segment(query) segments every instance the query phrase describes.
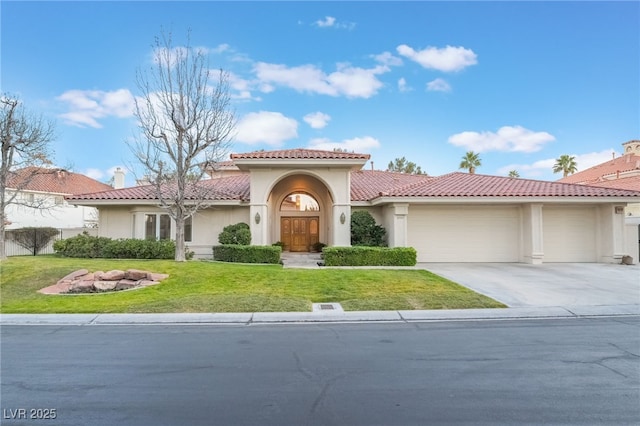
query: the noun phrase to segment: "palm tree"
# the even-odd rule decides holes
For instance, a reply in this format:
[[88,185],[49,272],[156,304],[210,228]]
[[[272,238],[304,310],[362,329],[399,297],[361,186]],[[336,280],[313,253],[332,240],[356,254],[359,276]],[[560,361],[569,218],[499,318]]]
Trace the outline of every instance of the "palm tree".
[[462,158],[459,168],[468,170],[470,174],[474,174],[477,167],[481,166],[481,160],[478,153],[474,153],[473,151],[468,151]]
[[577,164],[574,156],[570,156],[565,154],[556,159],[556,162],[553,167],[553,172],[556,173],[563,172],[563,177],[567,177],[570,174],[577,172]]
[[515,178],[519,178],[520,176],[517,170],[512,170],[508,172],[508,177]]

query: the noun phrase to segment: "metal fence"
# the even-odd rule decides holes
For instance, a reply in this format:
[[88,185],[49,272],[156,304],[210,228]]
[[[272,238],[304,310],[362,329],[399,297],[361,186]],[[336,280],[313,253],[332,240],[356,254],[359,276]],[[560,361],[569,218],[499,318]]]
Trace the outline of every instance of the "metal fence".
[[32,249],[24,247],[16,242],[12,237],[12,230],[5,230],[5,252],[7,256],[30,256],[50,254],[54,254],[53,246],[54,242],[61,239],[67,238],[81,234],[84,232],[88,232],[91,236],[97,236],[98,232],[97,228],[61,228],[55,237],[53,237],[49,243],[36,252]]

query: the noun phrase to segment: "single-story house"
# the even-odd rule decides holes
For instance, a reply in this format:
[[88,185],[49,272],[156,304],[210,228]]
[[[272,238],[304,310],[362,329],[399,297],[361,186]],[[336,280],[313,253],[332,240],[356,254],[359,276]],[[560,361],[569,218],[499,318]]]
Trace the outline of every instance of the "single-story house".
[[[211,172],[211,178],[201,182],[214,188],[209,207],[200,211],[187,223],[185,231],[189,247],[199,257],[209,257],[223,227],[240,222],[250,224],[253,245],[267,245],[281,241],[289,251],[309,251],[314,241],[334,246],[350,246],[350,215],[353,210],[368,210],[385,227],[389,246],[411,246],[417,250],[419,262],[589,262],[618,263],[625,254],[624,227],[624,209],[628,202],[640,202],[640,192],[562,183],[454,172],[436,177],[365,169],[370,156],[365,154],[299,149],[232,154],[229,162]],[[115,238],[167,238],[172,237],[174,224],[159,206],[149,185],[69,196],[68,203],[95,207],[100,211],[99,235]]]

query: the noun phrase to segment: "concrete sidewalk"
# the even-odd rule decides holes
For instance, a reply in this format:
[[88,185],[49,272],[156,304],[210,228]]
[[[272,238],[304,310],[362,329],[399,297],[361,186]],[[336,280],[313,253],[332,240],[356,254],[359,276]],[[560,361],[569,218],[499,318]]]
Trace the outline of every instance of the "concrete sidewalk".
[[558,318],[572,318],[606,316],[633,316],[640,315],[640,304],[631,305],[544,307],[528,307],[497,309],[382,311],[318,312],[284,312],[280,313],[268,312],[244,313],[185,313],[153,314],[0,314],[0,325],[122,325],[145,324],[191,324],[195,325],[218,324],[234,324],[239,325],[289,323],[327,323],[394,322],[464,321],[477,320],[500,320]]

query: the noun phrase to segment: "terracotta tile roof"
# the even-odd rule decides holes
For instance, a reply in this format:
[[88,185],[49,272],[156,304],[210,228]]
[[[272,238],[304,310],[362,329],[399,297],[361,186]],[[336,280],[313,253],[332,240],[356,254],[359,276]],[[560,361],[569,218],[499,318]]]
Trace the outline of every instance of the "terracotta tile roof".
[[351,173],[351,201],[367,201],[379,196],[380,192],[388,193],[396,189],[412,184],[418,184],[435,178],[425,175],[412,175],[403,173],[386,171],[364,170],[360,170]]
[[572,184],[495,176],[472,174],[459,172],[455,172],[434,178],[410,184],[379,195],[379,196],[402,197],[538,197],[560,196],[573,197],[640,197],[640,192],[631,191]]
[[595,186],[605,188],[609,188],[624,189],[629,190],[640,191],[640,174],[636,175],[617,179],[607,180],[601,182],[591,183],[588,185]]
[[588,184],[602,181],[604,176],[615,177],[618,172],[621,173],[637,170],[640,175],[640,155],[632,154],[627,154],[622,156],[612,159],[600,164],[568,176],[558,180],[558,182],[569,183],[581,183]]
[[266,151],[257,151],[246,153],[231,154],[231,160],[242,159],[311,159],[315,160],[320,159],[363,159],[368,160],[371,156],[368,154],[348,153],[348,152],[329,151],[306,149],[290,149],[286,150]]
[[[556,196],[571,197],[640,197],[640,191],[633,191],[600,186],[582,185],[485,175],[456,172],[436,177],[424,175],[409,175],[401,173],[382,171],[361,170],[351,173],[351,201],[369,201],[382,197],[402,198],[421,197],[552,197]],[[250,197],[250,179],[248,173],[221,178],[202,181],[202,185],[211,187],[211,200],[225,201],[229,200],[248,201]],[[117,200],[154,200],[153,189],[150,185],[72,196],[66,198],[74,201]]]
[[[226,200],[248,200],[250,184],[248,175],[243,174],[217,179],[203,180],[200,184],[206,189],[210,190],[210,199],[219,201]],[[83,194],[67,197],[68,200],[81,201],[93,201],[100,200],[104,201],[113,200],[129,200],[133,201],[154,200],[156,199],[154,187],[151,185],[133,187],[120,189],[112,189],[100,192]],[[193,198],[188,196],[187,198]]]
[[105,184],[81,174],[71,172],[61,169],[50,169],[35,167],[28,167],[16,171],[8,180],[7,187],[13,189],[18,188],[21,190],[61,194],[75,194],[90,193],[112,189],[109,185]]

